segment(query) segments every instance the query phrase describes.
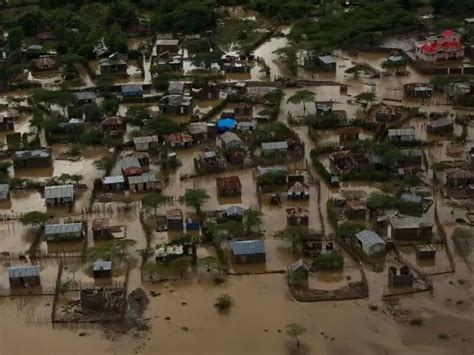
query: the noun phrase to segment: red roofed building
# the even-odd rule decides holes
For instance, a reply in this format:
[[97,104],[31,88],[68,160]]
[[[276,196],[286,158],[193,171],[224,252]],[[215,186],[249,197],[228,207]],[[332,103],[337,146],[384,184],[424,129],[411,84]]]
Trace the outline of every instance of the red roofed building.
[[449,29],[442,31],[440,35],[435,37],[431,37],[424,41],[416,42],[415,45],[415,54],[418,59],[427,62],[434,62],[439,60],[456,59],[460,59],[464,57],[464,45],[460,43],[461,35]]

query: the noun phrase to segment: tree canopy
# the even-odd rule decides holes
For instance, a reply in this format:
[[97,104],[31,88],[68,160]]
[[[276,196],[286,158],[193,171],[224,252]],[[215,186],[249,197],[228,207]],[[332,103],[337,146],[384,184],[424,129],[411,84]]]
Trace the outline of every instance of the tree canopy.
[[202,206],[209,197],[209,196],[205,190],[201,189],[187,189],[185,193],[184,198],[186,205],[195,208],[198,213],[201,211]]

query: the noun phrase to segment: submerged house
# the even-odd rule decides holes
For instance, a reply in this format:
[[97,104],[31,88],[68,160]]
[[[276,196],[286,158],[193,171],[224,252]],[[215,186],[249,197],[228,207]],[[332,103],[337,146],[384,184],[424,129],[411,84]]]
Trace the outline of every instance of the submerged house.
[[229,206],[225,211],[227,218],[230,219],[240,222],[242,222],[244,217],[244,210],[242,207],[238,206]]
[[421,218],[413,217],[402,217],[394,216],[390,218],[387,231],[387,236],[393,241],[430,241],[433,235],[433,223],[425,220]]
[[293,207],[295,208],[290,208],[286,209],[287,219],[287,225],[290,226],[308,226],[309,224],[309,213],[308,209],[303,208],[299,207]]
[[220,135],[220,139],[222,144],[222,147],[226,149],[238,149],[242,147],[242,141],[238,135],[232,132],[228,131]]
[[75,105],[78,106],[82,106],[84,105],[96,103],[96,101],[97,97],[95,92],[91,91],[81,91],[79,92],[74,92],[73,94],[75,101]]
[[10,191],[9,184],[0,184],[0,201],[4,200],[8,200],[10,197]]
[[18,118],[18,112],[15,110],[7,110],[0,112],[0,131],[14,131],[14,120]]
[[231,241],[230,245],[232,257],[233,262],[237,264],[254,263],[262,263],[266,261],[265,245],[263,240],[249,240],[247,241]]
[[187,133],[183,133],[179,132],[180,133],[175,133],[169,134],[165,136],[165,140],[170,148],[176,149],[177,148],[185,148],[191,146],[193,143],[193,137]]
[[12,157],[14,169],[40,168],[47,168],[52,166],[52,154],[50,149],[36,149],[34,150],[27,150],[15,151]]
[[101,123],[102,130],[107,134],[113,136],[117,136],[123,134],[126,130],[126,124],[125,120],[121,117],[117,116],[112,116],[110,117],[106,117]]
[[45,201],[47,206],[66,205],[72,205],[74,202],[74,189],[73,185],[57,185],[55,186],[46,186],[44,190],[44,195]]
[[339,143],[342,144],[356,140],[359,140],[359,136],[361,131],[360,128],[356,127],[342,127],[337,130],[337,134],[339,138]]
[[385,253],[386,243],[378,234],[373,231],[365,229],[359,232],[354,235],[355,241],[355,245],[368,257],[381,255],[381,254]]
[[310,190],[309,184],[300,181],[296,181],[292,184],[291,184],[287,191],[287,198],[290,200],[308,200],[310,196],[309,190]]
[[100,60],[100,75],[110,75],[112,74],[127,75],[127,62],[126,57],[118,53],[113,53],[107,58]]
[[57,60],[56,56],[48,55],[41,55],[41,56],[33,61],[34,70],[39,71],[49,71],[56,70],[58,66],[57,64]]
[[166,216],[167,222],[167,226],[169,230],[182,230],[183,228],[183,224],[184,220],[183,217],[183,213],[181,209],[172,209],[167,211]]
[[432,36],[423,41],[417,41],[414,46],[416,58],[424,62],[432,63],[440,60],[459,59],[464,58],[465,47],[461,42],[461,34],[450,29],[446,29],[437,36]]
[[278,142],[266,142],[261,144],[262,154],[264,155],[279,154],[283,154],[288,152],[288,145],[287,141],[282,141]]
[[129,191],[132,193],[140,193],[150,191],[158,190],[162,187],[155,174],[151,172],[147,172],[137,176],[129,176],[128,179]]
[[433,86],[429,84],[421,83],[410,83],[404,85],[404,93],[405,97],[410,98],[431,98],[433,93]]
[[416,140],[415,131],[416,130],[412,127],[406,127],[402,128],[394,129],[389,129],[388,132],[388,138],[389,142],[393,143],[402,142],[412,142]]
[[458,188],[466,188],[468,187],[472,189],[471,186],[474,185],[474,171],[472,170],[455,169],[448,172],[446,176],[446,183],[449,187]]
[[41,284],[40,277],[40,266],[36,265],[32,266],[26,266],[8,267],[8,276],[10,288],[19,287],[27,287],[38,286]]
[[123,100],[126,101],[139,100],[143,99],[144,91],[142,85],[134,84],[130,84],[128,85],[123,85],[121,88],[121,92]]
[[68,223],[64,224],[49,224],[45,225],[44,230],[44,236],[47,242],[74,241],[78,241],[82,240],[84,236],[83,227],[83,223]]
[[216,182],[217,192],[218,197],[234,197],[241,196],[242,187],[240,179],[238,176],[230,176],[228,177],[220,177],[216,178]]
[[138,176],[142,174],[143,172],[142,166],[137,158],[133,156],[129,157],[126,157],[122,159],[121,164],[121,171],[123,175],[123,176],[127,177],[132,176]]
[[98,260],[93,263],[93,277],[96,278],[111,278],[112,276],[112,262],[110,261]]
[[444,117],[446,118],[441,118],[434,121],[429,122],[427,125],[427,130],[429,133],[440,134],[448,134],[453,133],[455,120],[451,117]]
[[135,146],[135,150],[138,151],[147,151],[153,148],[157,148],[159,144],[158,136],[154,135],[149,135],[151,136],[147,136],[135,137],[133,140]]
[[396,288],[409,288],[413,287],[414,280],[414,276],[410,270],[407,266],[403,266],[399,268],[392,266],[388,270],[388,286]]
[[102,190],[105,191],[109,192],[118,191],[123,191],[125,188],[125,180],[123,175],[116,175],[114,176],[105,176],[102,180]]

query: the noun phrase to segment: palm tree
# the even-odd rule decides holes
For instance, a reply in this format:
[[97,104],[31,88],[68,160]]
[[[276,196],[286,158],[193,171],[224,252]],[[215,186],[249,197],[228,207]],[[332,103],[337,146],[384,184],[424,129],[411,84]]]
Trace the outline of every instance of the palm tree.
[[191,206],[195,208],[198,215],[201,211],[202,206],[204,203],[209,197],[209,196],[205,190],[201,189],[187,189],[184,196],[185,202],[187,206]]
[[87,259],[92,262],[99,260],[104,260],[116,262],[121,263],[125,259],[128,249],[136,244],[136,240],[126,239],[116,240],[109,241],[99,246],[94,247],[87,249]]
[[147,207],[154,208],[155,212],[155,215],[157,215],[157,208],[161,205],[162,205],[166,202],[167,198],[159,193],[147,193],[142,199],[142,204]]
[[307,90],[299,90],[293,95],[287,99],[287,103],[289,103],[298,104],[303,103],[303,108],[305,116],[306,114],[306,103],[310,102],[314,102],[316,97],[314,92]]

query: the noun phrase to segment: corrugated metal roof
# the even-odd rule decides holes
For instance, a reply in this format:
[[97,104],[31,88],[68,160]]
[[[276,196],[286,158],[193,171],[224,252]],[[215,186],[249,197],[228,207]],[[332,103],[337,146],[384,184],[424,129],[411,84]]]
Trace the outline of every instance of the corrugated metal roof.
[[229,216],[233,215],[237,215],[241,216],[244,214],[244,210],[242,207],[238,206],[231,206],[226,209],[226,214]]
[[93,263],[93,271],[110,270],[111,270],[112,266],[112,262],[110,261],[98,260]]
[[138,159],[136,157],[132,156],[133,157],[124,157],[121,161],[121,167],[122,169],[135,168],[141,168],[141,166]]
[[143,173],[142,175],[138,176],[132,176],[128,177],[128,180],[129,184],[135,184],[152,182],[156,182],[158,180],[157,179],[154,173],[148,172],[150,173]]
[[285,141],[282,141],[278,142],[269,142],[263,143],[261,144],[262,148],[262,150],[277,150],[288,149],[288,143]]
[[136,92],[143,93],[143,89],[142,85],[132,84],[130,85],[125,85],[121,87],[121,92],[124,93],[134,93]]
[[0,198],[4,199],[8,197],[9,191],[9,185],[7,184],[0,184]]
[[74,233],[78,233],[82,231],[83,227],[82,223],[70,223],[66,224],[49,224],[45,225],[45,227],[44,231],[45,235],[66,234]]
[[355,237],[361,242],[363,246],[370,247],[379,244],[386,244],[384,240],[376,233],[373,231],[365,229],[355,234]]
[[336,59],[333,56],[329,55],[322,55],[324,56],[319,56],[318,58],[322,63],[330,65],[330,64],[334,64],[336,63]]
[[17,267],[9,267],[8,270],[8,277],[11,279],[19,278],[24,277],[32,277],[39,276],[40,271],[40,267],[38,266],[21,266]]
[[414,229],[422,227],[428,227],[433,226],[433,223],[432,223],[421,218],[413,217],[401,217],[395,216],[391,218],[390,219],[390,223],[393,229]]
[[96,99],[96,95],[95,92],[89,91],[85,91],[83,92],[77,92],[73,93],[74,97],[79,101],[86,100],[94,100]]
[[415,135],[415,129],[412,127],[407,127],[405,128],[393,129],[389,129],[388,131],[388,135],[389,137],[394,136],[398,136]]
[[57,185],[55,186],[46,186],[44,191],[45,199],[58,198],[72,198],[74,194],[74,190],[73,185]]
[[147,136],[135,137],[133,140],[135,145],[136,144],[149,143],[154,142],[158,142],[158,137],[155,135],[149,135],[151,136]]
[[251,240],[249,241],[234,241],[230,242],[230,245],[233,255],[243,255],[260,254],[264,254],[265,252],[265,245],[263,240]]
[[428,127],[433,128],[437,128],[441,127],[454,125],[455,121],[454,118],[450,117],[444,117],[446,118],[441,118],[437,120],[428,123]]
[[418,204],[421,204],[422,202],[422,197],[420,196],[407,193],[403,193],[401,196],[401,199],[405,201],[414,203]]
[[29,159],[42,158],[46,158],[51,156],[51,151],[48,149],[38,149],[34,150],[26,150],[18,151],[14,152],[14,158],[21,159]]
[[124,183],[125,181],[123,176],[121,175],[117,175],[115,176],[107,176],[103,178],[103,184],[115,184]]
[[220,136],[222,141],[226,145],[234,141],[242,142],[238,135],[232,132],[227,131]]

